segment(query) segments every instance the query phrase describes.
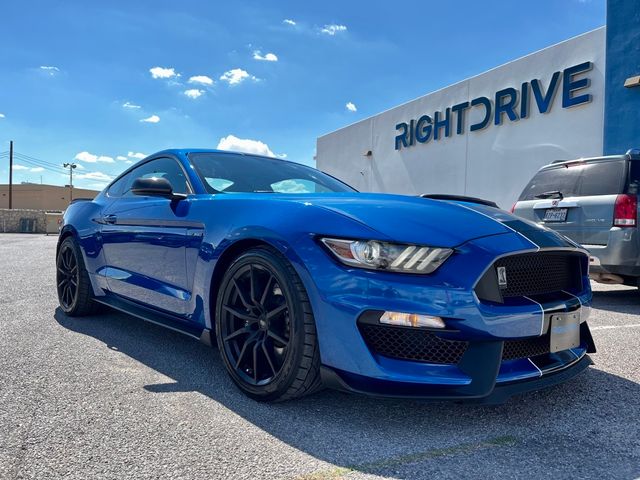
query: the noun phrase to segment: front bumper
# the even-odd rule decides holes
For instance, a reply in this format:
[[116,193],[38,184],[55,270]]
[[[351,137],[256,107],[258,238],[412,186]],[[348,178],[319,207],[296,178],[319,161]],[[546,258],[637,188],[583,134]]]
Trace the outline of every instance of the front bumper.
[[[591,297],[586,267],[584,272],[583,289],[543,303],[530,299],[517,303],[498,305],[480,302],[473,288],[485,271],[498,257],[529,250],[532,246],[518,234],[508,233],[474,240],[457,248],[457,253],[433,274],[426,276],[393,274],[347,268],[335,262],[313,243],[295,250],[303,254],[300,262],[296,267],[307,290],[315,316],[325,383],[347,390],[380,395],[451,399],[477,399],[487,397],[499,387],[504,391],[511,391],[517,387],[501,388],[512,383],[529,388],[544,384],[551,373],[557,379],[556,373],[565,369],[578,373],[578,365],[585,365],[591,360],[583,360],[594,347],[585,321],[581,328],[586,330],[582,344],[574,349],[547,355],[539,366],[528,358],[502,361],[502,349],[505,341],[544,335],[548,327],[545,312],[570,311],[581,308],[588,313]],[[455,364],[437,364],[391,358],[379,355],[368,347],[358,327],[358,318],[370,310],[387,310],[416,313],[441,317],[454,327],[460,340],[468,341],[469,345],[461,361]],[[308,271],[302,265],[316,267]]]
[[406,398],[439,401],[465,401],[484,404],[502,404],[512,396],[551,387],[570,380],[594,363],[586,352],[582,356],[578,357],[571,363],[561,368],[542,374],[535,378],[498,383],[491,376],[491,370],[480,370],[474,384],[456,389],[435,392],[432,386],[426,387],[418,385],[393,383],[371,379],[353,374],[347,374],[322,366],[321,375],[323,383],[326,387],[350,393],[355,393],[388,398]]

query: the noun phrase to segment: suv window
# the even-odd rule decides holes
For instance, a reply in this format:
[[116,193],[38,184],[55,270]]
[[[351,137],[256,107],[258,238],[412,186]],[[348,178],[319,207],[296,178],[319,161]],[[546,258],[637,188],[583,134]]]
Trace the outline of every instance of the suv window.
[[534,200],[536,196],[546,192],[560,191],[564,197],[605,195],[622,193],[625,185],[625,173],[626,161],[621,159],[613,161],[601,161],[563,165],[539,171],[532,179],[521,194],[519,201]]
[[170,158],[158,158],[145,163],[141,165],[119,179],[110,187],[108,192],[110,196],[123,196],[128,197],[132,196],[131,187],[135,179],[140,178],[149,178],[153,177],[166,178],[171,184],[175,193],[182,193],[187,194],[191,191],[187,180],[183,170],[175,160]]

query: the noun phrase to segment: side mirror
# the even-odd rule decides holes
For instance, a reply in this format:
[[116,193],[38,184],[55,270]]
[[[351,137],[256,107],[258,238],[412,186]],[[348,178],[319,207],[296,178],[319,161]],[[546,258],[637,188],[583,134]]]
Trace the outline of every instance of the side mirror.
[[134,195],[149,196],[156,196],[177,199],[185,198],[187,195],[174,193],[171,183],[166,178],[160,178],[153,177],[149,178],[138,178],[134,180],[131,190]]

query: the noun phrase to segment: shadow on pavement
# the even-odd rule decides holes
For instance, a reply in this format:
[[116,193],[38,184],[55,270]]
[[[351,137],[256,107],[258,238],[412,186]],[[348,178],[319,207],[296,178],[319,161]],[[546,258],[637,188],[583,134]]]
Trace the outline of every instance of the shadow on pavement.
[[593,290],[593,301],[592,306],[596,309],[631,314],[640,314],[640,292],[635,288],[633,289],[599,290]]
[[[478,452],[489,443],[491,462],[505,462],[512,467],[524,461],[549,473],[565,477],[583,462],[589,465],[588,477],[621,478],[639,474],[638,465],[633,466],[632,447],[639,444],[637,421],[638,407],[628,408],[640,399],[640,384],[593,368],[567,383],[547,390],[513,398],[503,406],[479,406],[391,399],[377,399],[325,390],[308,398],[279,404],[263,404],[252,401],[237,390],[227,375],[217,352],[187,337],[120,313],[110,312],[93,317],[71,318],[56,309],[55,320],[65,328],[94,338],[170,378],[172,382],[145,386],[146,391],[160,393],[196,391],[218,402],[263,430],[301,451],[339,467],[400,478],[411,478],[414,474],[402,473],[402,469],[418,461],[433,459],[438,462],[457,449],[466,456],[460,462],[473,462],[474,455],[480,463],[488,457]],[[334,478],[336,472],[326,471],[313,478]]]

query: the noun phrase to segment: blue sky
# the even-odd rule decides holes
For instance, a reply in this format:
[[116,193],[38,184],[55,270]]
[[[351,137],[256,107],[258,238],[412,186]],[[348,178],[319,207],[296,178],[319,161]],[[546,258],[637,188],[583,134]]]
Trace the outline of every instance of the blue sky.
[[[605,24],[605,0],[539,0],[535,2],[458,0],[454,1],[352,2],[344,1],[244,1],[228,2],[185,0],[73,1],[38,1],[4,2],[0,36],[0,152],[7,150],[11,138],[22,157],[15,161],[14,182],[31,181],[64,185],[62,171],[50,165],[73,161],[79,164],[74,185],[98,189],[143,154],[174,147],[219,147],[258,151],[313,165],[316,138],[323,134],[560,41]],[[8,182],[8,159],[0,153],[0,183]]]

